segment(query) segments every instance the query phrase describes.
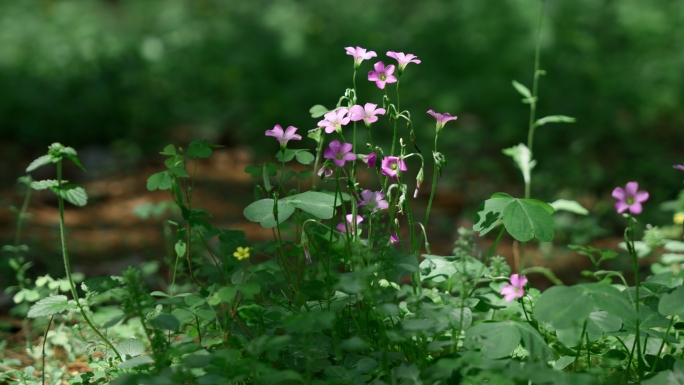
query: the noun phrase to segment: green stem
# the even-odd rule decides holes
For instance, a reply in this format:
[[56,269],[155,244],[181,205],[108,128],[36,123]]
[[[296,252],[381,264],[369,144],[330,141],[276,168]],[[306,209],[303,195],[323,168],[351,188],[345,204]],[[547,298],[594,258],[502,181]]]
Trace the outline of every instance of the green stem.
[[[424,221],[424,225],[427,226],[427,224],[431,208],[435,193],[438,172],[438,168],[437,161],[433,159],[435,163],[433,171],[433,179],[430,196],[427,207]],[[438,134],[436,133],[435,137],[434,148],[434,153],[438,152],[437,151]],[[422,241],[422,240],[418,242],[420,243]]]
[[[538,93],[538,82],[540,74],[540,53],[541,31],[542,18],[545,1],[541,0],[538,20],[537,37],[535,55],[535,64],[533,82],[532,99],[530,103],[530,111],[528,133],[528,141],[527,146],[531,154],[533,150],[533,140],[535,128],[534,121],[535,123],[536,105]],[[529,200],[530,196],[531,180],[525,184],[525,198]]]
[[660,358],[660,355],[662,351],[666,341],[668,335],[671,329],[675,317],[673,316],[672,316],[666,332],[664,337],[663,338],[652,367],[651,371],[655,371],[657,367],[658,362]]
[[638,360],[637,365],[638,383],[641,383],[643,369],[642,354],[640,340],[640,326],[639,303],[640,299],[639,292],[639,273],[638,258],[634,244],[634,220],[630,213],[628,217],[629,225],[628,230],[630,246],[630,250],[633,260],[633,265],[635,277],[635,308],[637,317],[636,322],[636,333],[637,355]]
[[[65,270],[75,302],[86,322],[91,328],[105,343],[115,354],[120,361],[123,361],[119,353],[110,341],[96,328],[87,315],[79,299],[73,279],[71,274],[70,263],[68,256],[66,245],[64,210],[64,202],[61,195],[57,193],[59,209],[60,217],[60,232],[64,265],[65,265]],[[57,163],[57,180],[59,184],[58,188],[62,189],[62,160],[60,159]]]
[[477,277],[474,281],[473,287],[466,297],[466,298],[470,297],[475,289],[480,279],[489,260],[505,231],[505,226],[502,225],[502,228],[497,237],[494,243],[490,249],[484,262],[479,272],[478,273]]
[[25,214],[27,210],[31,195],[32,189],[29,182],[27,185],[27,191],[21,208],[18,214],[16,230],[15,237],[15,244],[14,242],[15,247],[19,246],[21,232],[23,225]]
[[580,355],[581,349],[582,340],[586,331],[587,321],[586,319],[583,324],[583,328],[582,331],[580,335],[580,339],[577,352],[575,359],[573,363],[573,372],[577,371],[578,367],[579,366],[577,361],[578,361]]

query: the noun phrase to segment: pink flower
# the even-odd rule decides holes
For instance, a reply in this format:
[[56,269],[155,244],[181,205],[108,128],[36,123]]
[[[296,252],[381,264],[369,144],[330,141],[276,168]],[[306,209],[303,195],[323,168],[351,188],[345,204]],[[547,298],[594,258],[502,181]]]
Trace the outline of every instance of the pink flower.
[[625,190],[618,186],[612,191],[612,196],[619,201],[615,203],[616,211],[621,214],[622,213],[629,209],[632,214],[637,215],[642,212],[642,203],[649,199],[649,193],[645,191],[638,191],[638,182],[627,182]]
[[375,51],[365,51],[367,50],[358,46],[356,48],[352,47],[345,47],[347,54],[353,56],[354,60],[355,68],[358,68],[360,64],[363,60],[368,60],[372,58],[377,56]]
[[525,276],[520,276],[517,274],[513,274],[510,278],[511,285],[507,285],[502,288],[500,294],[505,296],[506,302],[510,302],[515,298],[521,298],[524,294],[524,286],[528,281]]
[[375,165],[377,158],[377,156],[375,152],[371,152],[373,153],[366,155],[362,154],[358,154],[357,157],[363,162],[368,165],[369,168],[373,168]]
[[345,107],[341,107],[329,112],[324,115],[324,120],[319,121],[318,124],[319,127],[324,127],[327,134],[329,134],[335,131],[341,132],[341,126],[345,125],[349,123],[350,119],[348,115],[349,110]]
[[684,165],[673,165],[673,168],[678,169],[684,171]]
[[301,140],[302,138],[301,136],[295,133],[297,129],[296,127],[290,126],[284,131],[280,125],[275,125],[273,129],[265,131],[265,136],[270,136],[275,137],[278,142],[280,143],[281,147],[286,147],[288,140]]
[[452,116],[448,113],[440,114],[442,113],[437,113],[433,110],[432,109],[427,111],[427,113],[433,116],[436,120],[436,127],[438,134],[442,130],[444,126],[448,121],[455,120],[457,119],[457,116]]
[[385,195],[379,191],[373,192],[366,188],[361,194],[363,200],[357,204],[357,207],[361,206],[365,206],[372,212],[376,211],[380,209],[387,209],[389,206],[388,202],[384,199]]
[[[356,220],[352,223],[353,219],[353,215],[351,214],[347,214],[346,217],[347,224],[347,228],[351,231],[353,231],[354,224],[357,228],[359,224],[359,223],[363,221],[363,218],[359,215],[356,216]],[[345,226],[345,222],[340,222],[336,227],[336,229],[342,232],[346,232]]]
[[375,71],[369,71],[368,78],[369,81],[375,81],[379,89],[384,89],[386,83],[393,83],[397,82],[397,78],[391,74],[394,72],[395,67],[394,65],[384,66],[383,62],[377,62],[374,66]]
[[356,121],[363,120],[368,127],[370,124],[376,122],[379,118],[375,115],[383,115],[387,112],[384,108],[380,108],[376,109],[377,104],[370,103],[366,103],[364,107],[357,105],[352,106],[349,111],[352,121]]
[[399,239],[395,234],[391,234],[389,240],[390,244],[394,244],[399,242]]
[[333,171],[330,167],[326,166],[324,166],[320,168],[318,172],[319,177],[326,179],[331,177],[333,173]]
[[403,159],[395,156],[388,156],[383,158],[381,166],[382,174],[386,175],[390,177],[396,181],[398,177],[398,171],[407,171],[407,167]]
[[328,159],[332,159],[335,164],[341,167],[343,167],[346,161],[352,161],[356,159],[356,155],[351,152],[352,148],[353,147],[351,143],[341,143],[336,139],[329,144],[329,148],[325,149],[324,154],[324,158]]
[[407,64],[411,63],[420,64],[421,62],[415,55],[411,54],[406,54],[406,55],[402,52],[398,52],[388,51],[386,55],[391,58],[397,59],[399,66],[399,73],[402,73]]

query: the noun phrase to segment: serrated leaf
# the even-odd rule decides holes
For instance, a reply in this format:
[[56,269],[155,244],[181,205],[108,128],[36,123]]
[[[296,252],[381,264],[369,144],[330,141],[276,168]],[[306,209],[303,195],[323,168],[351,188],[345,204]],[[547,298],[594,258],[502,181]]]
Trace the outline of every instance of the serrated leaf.
[[531,159],[532,155],[529,149],[524,144],[520,143],[519,145],[504,149],[501,151],[506,155],[511,156],[517,166],[521,171],[523,175],[523,178],[526,184],[529,183],[531,171],[534,167],[537,162]]
[[518,82],[514,80],[513,79],[512,84],[514,87],[525,99],[530,100],[532,99],[532,95],[529,89],[525,86]]
[[572,200],[559,199],[549,204],[555,211],[565,211],[581,215],[588,215],[589,211],[577,202]]
[[270,199],[264,199],[254,202],[245,208],[243,212],[244,216],[249,220],[253,222],[259,222],[263,227],[268,228],[274,227],[279,223],[281,223],[291,216],[294,212],[295,207],[289,202],[282,199],[278,201],[278,221],[276,221],[273,214],[274,200],[269,198]]
[[145,345],[141,341],[134,338],[130,338],[118,344],[117,347],[118,352],[124,357],[127,355],[131,357],[135,357],[141,355],[145,350]]
[[[56,180],[42,180],[40,181],[36,181],[31,183],[30,185],[32,189],[37,190],[44,190],[50,188],[57,187],[61,184]],[[65,183],[69,181],[63,180],[62,183]]]
[[68,185],[61,188],[54,187],[50,188],[53,192],[65,200],[76,206],[85,206],[87,203],[88,197],[85,189],[82,187],[74,185]]
[[312,118],[318,118],[326,114],[326,113],[330,111],[325,107],[322,105],[319,104],[312,106],[309,111],[311,115]]
[[162,190],[166,190],[170,188],[172,183],[172,179],[168,172],[166,171],[162,172],[156,173],[150,176],[147,180],[147,188],[150,192],[158,189]]
[[538,119],[534,124],[536,127],[544,125],[548,123],[573,123],[577,120],[575,118],[561,115],[551,115],[553,116],[549,116],[542,118]]
[[76,154],[65,154],[64,156],[70,160],[77,166],[82,170],[85,171],[85,169],[78,158],[74,155]]
[[32,305],[28,312],[27,317],[32,318],[40,317],[45,316],[49,316],[63,312],[68,309],[69,306],[67,297],[63,295],[57,295],[45,298]]
[[51,155],[47,154],[47,155],[40,156],[40,157],[31,162],[29,166],[26,168],[26,172],[30,172],[42,166],[59,161],[59,158],[55,157]]

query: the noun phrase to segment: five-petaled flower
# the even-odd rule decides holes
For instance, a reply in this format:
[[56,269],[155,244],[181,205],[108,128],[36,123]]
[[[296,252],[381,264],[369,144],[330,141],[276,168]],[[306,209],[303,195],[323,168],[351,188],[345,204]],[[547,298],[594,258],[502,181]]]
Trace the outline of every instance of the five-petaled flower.
[[380,191],[373,192],[369,189],[365,189],[361,194],[362,199],[357,205],[357,207],[361,206],[365,206],[372,212],[382,209],[387,209],[389,206],[388,202],[385,199],[385,195]]
[[398,177],[399,171],[407,171],[407,167],[403,159],[395,156],[388,156],[383,158],[381,165],[382,174],[390,177],[396,181]]
[[372,51],[368,51],[365,49],[358,46],[356,48],[352,47],[345,47],[347,54],[353,56],[355,68],[358,68],[360,64],[363,60],[368,60],[372,58],[377,56],[376,52]]
[[238,247],[236,251],[233,254],[234,257],[239,260],[242,260],[250,257],[250,248],[248,247]]
[[376,108],[377,104],[370,103],[366,103],[364,107],[357,105],[352,106],[349,111],[351,121],[356,121],[363,120],[366,126],[370,127],[370,124],[376,122],[379,118],[375,115],[384,115],[387,111],[383,108]]
[[356,159],[356,155],[351,152],[352,148],[353,147],[351,143],[340,143],[339,140],[334,140],[329,144],[329,148],[325,149],[324,154],[324,158],[332,160],[337,166],[343,167],[346,161],[352,161]]
[[437,113],[433,110],[432,109],[427,111],[427,113],[433,116],[436,120],[436,129],[437,133],[441,132],[444,126],[448,121],[455,120],[457,119],[457,116],[451,116],[448,112],[443,114],[439,113]]
[[358,154],[357,157],[363,162],[368,165],[369,168],[373,168],[375,166],[377,159],[377,155],[375,152],[371,152],[373,153],[367,155],[363,154]]
[[336,227],[336,229],[342,232],[347,232],[345,231],[349,230],[349,232],[353,232],[353,228],[355,224],[356,228],[363,221],[363,217],[359,216],[361,215],[356,215],[355,221],[352,214],[347,214],[346,217],[346,221],[347,223],[345,228],[345,222],[340,222]]
[[284,132],[280,125],[275,125],[273,129],[265,131],[265,136],[271,136],[276,138],[282,148],[285,148],[289,140],[301,140],[302,138],[301,136],[295,133],[297,129],[295,126],[289,126]]
[[349,110],[345,107],[341,107],[329,112],[324,115],[324,120],[319,121],[318,124],[319,127],[323,127],[328,135],[334,131],[341,132],[341,126],[348,124],[350,120],[349,113],[348,115]]
[[405,54],[402,52],[398,52],[388,51],[386,55],[397,60],[399,67],[399,74],[401,74],[407,65],[407,64],[411,63],[420,64],[421,62],[415,55],[411,54]]
[[635,215],[642,213],[642,203],[649,199],[649,193],[645,191],[638,191],[638,182],[627,182],[625,189],[617,187],[613,190],[612,195],[615,199],[619,200],[615,204],[616,211],[621,214],[628,210]]
[[504,286],[501,290],[500,294],[506,297],[505,298],[506,302],[511,302],[515,298],[521,298],[524,294],[524,287],[528,281],[525,276],[520,276],[517,274],[513,274],[510,278],[511,284]]
[[375,63],[374,67],[375,71],[369,71],[368,78],[369,81],[375,81],[379,89],[384,89],[386,83],[393,83],[397,82],[397,78],[392,75],[395,69],[395,65],[388,65],[386,68],[382,61]]

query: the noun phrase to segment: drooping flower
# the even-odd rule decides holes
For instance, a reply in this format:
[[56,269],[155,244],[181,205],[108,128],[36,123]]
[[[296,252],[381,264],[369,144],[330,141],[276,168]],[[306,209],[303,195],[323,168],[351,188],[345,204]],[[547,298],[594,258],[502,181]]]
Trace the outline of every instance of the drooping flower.
[[344,222],[340,222],[336,227],[336,229],[342,232],[346,232],[347,228],[350,232],[353,231],[354,225],[357,227],[363,221],[363,217],[357,214],[355,221],[352,214],[347,214],[346,216],[346,220],[347,224],[345,229],[345,224]]
[[436,127],[437,133],[441,132],[444,126],[448,121],[455,120],[457,119],[457,116],[452,116],[447,112],[443,114],[439,113],[437,113],[433,110],[432,109],[427,111],[427,113],[433,116],[436,120]]
[[385,199],[385,195],[380,191],[373,192],[369,189],[365,189],[361,194],[362,199],[357,205],[356,207],[365,206],[372,212],[382,209],[387,209],[389,206],[388,202]]
[[673,165],[673,168],[678,169],[684,171],[684,165]]
[[389,240],[390,244],[394,244],[399,242],[399,239],[395,234],[391,234]]
[[417,175],[416,180],[416,188],[414,192],[414,198],[417,198],[418,193],[421,186],[424,180],[424,174],[423,167],[421,167]]
[[303,248],[304,251],[307,264],[312,264],[312,261],[310,253],[309,246],[308,236],[307,236],[305,231],[302,232],[301,240],[301,244]]
[[398,52],[388,51],[386,55],[389,57],[393,58],[398,61],[399,69],[399,73],[401,74],[407,65],[407,64],[411,63],[420,64],[421,62],[415,55],[411,54],[405,54],[402,52]]
[[234,257],[239,260],[242,260],[250,257],[250,248],[248,247],[238,247],[236,251],[233,254]]
[[327,166],[324,166],[319,169],[318,174],[322,179],[326,179],[331,177],[333,174],[333,169]]
[[503,287],[500,293],[501,295],[505,296],[506,302],[510,302],[516,298],[521,298],[524,294],[524,287],[528,281],[525,276],[520,276],[517,274],[513,274],[510,278],[511,284]]
[[319,121],[318,124],[319,127],[323,127],[328,135],[334,131],[341,132],[341,127],[349,123],[350,119],[348,115],[349,110],[345,107],[341,107],[329,112],[324,115],[324,120]]
[[324,158],[332,160],[337,166],[343,167],[346,161],[352,161],[356,159],[356,155],[351,152],[352,148],[353,147],[351,143],[340,143],[339,140],[334,140],[329,144],[329,148],[325,149],[324,154]]
[[373,168],[374,167],[377,160],[377,155],[375,152],[371,152],[373,153],[367,155],[363,154],[357,154],[358,159],[367,164],[369,168]]
[[369,71],[368,78],[369,81],[375,81],[379,89],[384,89],[386,83],[393,83],[397,82],[397,78],[392,75],[395,69],[395,65],[388,65],[386,68],[382,61],[375,63],[374,67],[375,71]]
[[297,128],[293,126],[289,126],[284,132],[280,125],[275,125],[273,129],[265,131],[265,136],[270,136],[275,137],[278,142],[280,143],[281,147],[285,148],[289,140],[300,140],[302,139],[301,135],[295,134]]
[[407,167],[403,159],[395,156],[388,156],[383,158],[381,166],[382,174],[386,175],[395,180],[397,180],[398,171],[407,171]]
[[358,46],[356,48],[352,47],[345,47],[347,54],[353,56],[355,68],[358,68],[360,64],[363,60],[368,60],[372,58],[377,56],[376,52],[372,51],[368,51],[365,49]]
[[364,107],[357,105],[352,106],[349,111],[351,120],[356,121],[363,120],[367,127],[371,125],[369,124],[376,122],[379,118],[375,115],[384,115],[387,111],[383,108],[376,108],[377,104],[370,103],[366,103]]
[[649,193],[645,191],[638,191],[638,182],[627,182],[625,189],[617,187],[613,190],[612,195],[615,199],[619,200],[615,204],[616,211],[621,214],[629,209],[632,214],[637,215],[642,212],[642,203],[649,199]]

